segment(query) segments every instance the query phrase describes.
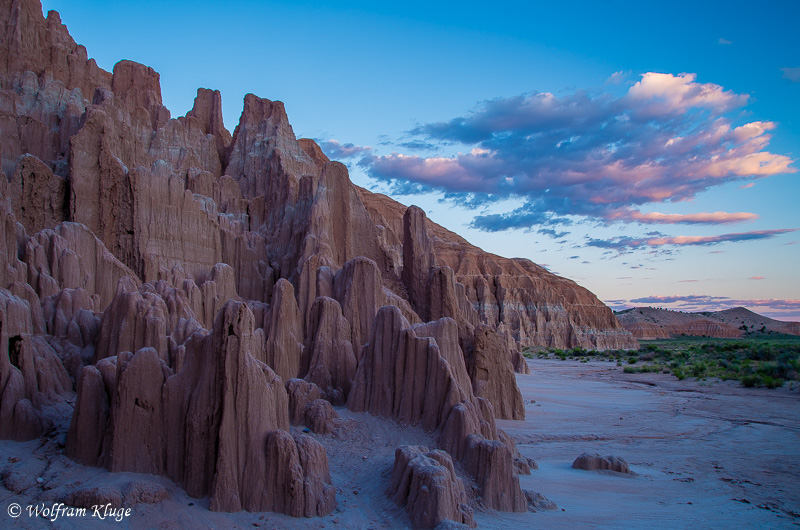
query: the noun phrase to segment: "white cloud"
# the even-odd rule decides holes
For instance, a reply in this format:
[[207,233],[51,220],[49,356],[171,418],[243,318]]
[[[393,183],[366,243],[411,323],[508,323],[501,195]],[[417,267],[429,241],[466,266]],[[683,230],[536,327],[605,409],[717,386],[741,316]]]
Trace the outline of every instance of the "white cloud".
[[781,69],[783,72],[783,78],[789,80],[793,82],[800,82],[800,67],[786,67]]

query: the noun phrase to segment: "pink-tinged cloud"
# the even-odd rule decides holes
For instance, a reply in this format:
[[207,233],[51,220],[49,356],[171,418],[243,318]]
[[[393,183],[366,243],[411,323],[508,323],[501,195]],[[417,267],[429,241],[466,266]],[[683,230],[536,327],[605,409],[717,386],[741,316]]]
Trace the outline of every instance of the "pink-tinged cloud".
[[732,213],[719,211],[713,212],[690,214],[668,214],[656,212],[651,212],[645,214],[635,210],[625,210],[612,213],[607,216],[608,220],[636,221],[645,224],[729,224],[758,219],[758,215],[747,212],[736,212]]
[[415,175],[414,181],[422,185],[440,186],[442,182],[446,182],[448,190],[460,192],[481,192],[490,193],[492,190],[490,181],[484,178],[485,171],[491,171],[491,164],[481,163],[484,159],[481,155],[477,156],[473,153],[465,155],[459,154],[457,158],[432,157],[426,158],[414,155],[394,154],[372,158],[372,170],[378,172],[390,179],[403,179],[405,175],[411,174]]
[[753,280],[763,280],[766,278],[762,276],[753,276],[748,279]]
[[796,231],[800,229],[775,229],[771,230],[763,230],[707,236],[674,236],[656,235],[644,237],[631,237],[625,236],[608,239],[587,239],[586,246],[611,249],[621,253],[646,248],[657,248],[667,246],[679,247],[688,245],[693,246],[714,245],[727,242],[738,242],[768,239],[787,233]]
[[740,188],[738,189],[747,189],[751,188],[756,184],[753,182],[751,182],[738,187]]
[[480,204],[511,197],[524,200],[522,206],[511,212],[475,216],[472,226],[489,231],[534,227],[553,218],[561,219],[569,215],[610,222],[636,222],[658,224],[728,224],[756,219],[755,214],[746,212],[704,212],[684,214],[640,213],[639,205],[686,201],[715,186],[798,171],[789,157],[767,151],[776,124],[767,120],[734,124],[742,115],[739,111],[749,98],[711,83],[697,83],[695,74],[646,73],[622,96],[581,92],[558,97],[551,93],[534,93],[483,102],[476,110],[446,122],[423,124],[409,133],[424,142],[467,146],[459,155],[428,157],[395,153],[389,155],[365,157],[360,164],[374,177],[400,192],[442,190],[451,199]]
[[705,245],[714,244],[731,241],[743,241],[763,239],[772,237],[776,235],[795,231],[799,229],[778,229],[774,230],[764,230],[736,233],[725,234],[713,236],[677,236],[652,238],[645,241],[648,246],[676,245]]
[[710,83],[701,84],[695,82],[696,74],[682,74],[676,75],[650,72],[642,75],[642,79],[629,90],[628,97],[639,105],[635,107],[638,112],[649,117],[668,116],[677,113],[681,114],[697,108],[708,108],[720,113],[745,105],[748,99],[748,95],[739,95],[729,91],[724,91],[721,86]]

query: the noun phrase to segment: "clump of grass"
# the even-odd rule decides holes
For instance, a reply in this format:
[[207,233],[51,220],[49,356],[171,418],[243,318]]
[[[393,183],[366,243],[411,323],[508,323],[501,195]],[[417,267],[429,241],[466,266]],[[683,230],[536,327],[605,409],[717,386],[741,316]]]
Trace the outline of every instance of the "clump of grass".
[[661,365],[653,364],[645,364],[640,366],[627,366],[623,368],[624,373],[656,373],[660,372],[665,368]]

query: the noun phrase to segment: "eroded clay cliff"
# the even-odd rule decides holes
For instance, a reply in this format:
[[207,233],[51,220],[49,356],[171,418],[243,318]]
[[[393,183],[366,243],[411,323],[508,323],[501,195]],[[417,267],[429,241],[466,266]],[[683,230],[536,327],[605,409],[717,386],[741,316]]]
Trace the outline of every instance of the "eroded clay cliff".
[[[247,94],[239,123],[231,135],[223,124],[220,92],[200,88],[188,115],[174,119],[162,104],[159,74],[145,65],[123,60],[106,73],[74,42],[55,11],[44,18],[37,0],[0,1],[0,160],[0,437],[33,439],[68,424],[66,454],[85,465],[168,476],[194,497],[209,496],[212,511],[267,510],[308,517],[331,513],[336,503],[324,445],[291,426],[301,424],[323,437],[338,424],[335,405],[379,415],[434,433],[440,450],[403,453],[391,494],[408,505],[414,523],[423,527],[445,517],[471,524],[467,501],[502,510],[525,511],[527,503],[515,473],[529,471],[510,439],[495,425],[495,417],[520,418],[523,412],[513,373],[527,369],[519,350],[526,345],[619,348],[636,344],[607,308],[586,290],[526,260],[510,260],[487,254],[427,219],[424,212],[352,185],[345,166],[327,158],[312,140],[296,140],[283,104]],[[408,484],[443,485],[442,498],[430,500],[409,494]],[[455,470],[459,465],[478,489],[466,496]],[[417,515],[429,504],[438,516]]]

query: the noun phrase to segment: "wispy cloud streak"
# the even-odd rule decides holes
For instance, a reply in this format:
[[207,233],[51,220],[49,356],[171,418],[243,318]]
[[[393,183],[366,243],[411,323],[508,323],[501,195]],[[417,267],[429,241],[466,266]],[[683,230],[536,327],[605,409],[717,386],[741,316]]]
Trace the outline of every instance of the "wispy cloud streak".
[[624,236],[608,239],[600,239],[588,238],[586,245],[591,247],[606,248],[622,252],[644,248],[671,246],[675,247],[684,246],[703,246],[714,245],[726,242],[738,242],[768,239],[781,234],[797,231],[797,229],[787,229],[759,230],[746,232],[732,233],[710,236],[674,236],[654,235],[650,237],[638,238]]

